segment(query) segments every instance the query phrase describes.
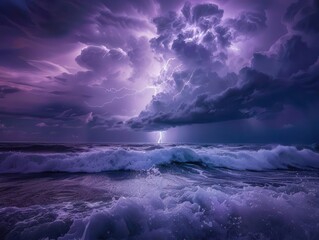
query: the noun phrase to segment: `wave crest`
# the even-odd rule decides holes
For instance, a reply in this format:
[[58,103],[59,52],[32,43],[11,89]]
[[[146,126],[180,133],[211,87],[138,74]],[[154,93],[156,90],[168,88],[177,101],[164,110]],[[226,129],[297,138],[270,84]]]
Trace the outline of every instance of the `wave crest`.
[[0,154],[0,173],[28,173],[51,172],[86,172],[90,173],[108,171],[132,170],[136,171],[145,170],[162,165],[169,165],[175,163],[196,163],[204,166],[208,168],[225,168],[235,170],[242,170],[263,171],[281,169],[290,169],[292,168],[306,170],[319,168],[319,154],[309,149],[298,149],[293,146],[283,146],[279,145],[268,149],[263,148],[257,149],[245,149],[225,147],[196,147],[192,146],[176,147],[154,148],[153,149],[137,148],[132,149],[120,147],[108,147],[96,149],[92,149],[88,152],[52,153],[5,152]]

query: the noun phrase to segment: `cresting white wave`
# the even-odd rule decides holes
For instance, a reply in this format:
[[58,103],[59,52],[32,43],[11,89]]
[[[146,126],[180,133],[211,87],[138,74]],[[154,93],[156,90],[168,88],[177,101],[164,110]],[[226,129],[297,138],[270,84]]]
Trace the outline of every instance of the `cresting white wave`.
[[150,169],[157,166],[164,165],[169,165],[175,163],[193,163],[201,165],[207,168],[224,168],[236,170],[242,170],[265,171],[269,170],[294,168],[307,170],[319,168],[319,153],[313,151],[309,149],[298,149],[293,146],[283,146],[279,145],[268,149],[261,148],[252,150],[221,147],[202,147],[198,148],[189,146],[179,147],[167,147],[159,149],[148,150],[142,149],[130,149],[119,147],[108,147],[90,150],[89,152],[69,153],[36,153],[14,152],[6,152],[0,154],[0,173],[28,173],[51,172],[85,172],[90,173],[108,171],[131,170],[137,171]]

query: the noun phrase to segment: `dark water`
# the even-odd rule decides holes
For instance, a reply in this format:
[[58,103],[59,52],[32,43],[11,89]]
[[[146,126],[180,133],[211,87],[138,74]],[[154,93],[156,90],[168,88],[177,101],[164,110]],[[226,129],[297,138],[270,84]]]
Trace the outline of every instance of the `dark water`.
[[110,145],[106,146],[30,145],[0,145],[0,239],[319,239],[319,154],[315,148],[310,146],[282,146],[278,145],[256,146],[251,145],[233,146],[216,145],[212,146],[178,145]]

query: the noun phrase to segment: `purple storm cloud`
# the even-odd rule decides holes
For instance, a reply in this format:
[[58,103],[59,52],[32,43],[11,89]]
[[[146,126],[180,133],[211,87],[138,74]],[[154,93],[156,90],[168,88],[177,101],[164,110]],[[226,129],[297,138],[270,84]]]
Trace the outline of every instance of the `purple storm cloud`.
[[[319,140],[319,110],[319,6],[317,1],[307,0],[254,1],[242,0],[182,1],[146,0],[130,1],[126,0],[116,1],[101,0],[85,1],[76,0],[64,1],[15,0],[0,2],[0,141],[75,141],[84,142],[111,141],[138,142],[157,141],[157,131],[165,131],[165,140],[192,141],[192,133],[197,136],[196,141],[226,142],[241,141],[251,141],[258,136],[259,141],[270,142],[279,140],[285,142],[314,142]],[[240,130],[241,126],[245,126],[245,131]]]

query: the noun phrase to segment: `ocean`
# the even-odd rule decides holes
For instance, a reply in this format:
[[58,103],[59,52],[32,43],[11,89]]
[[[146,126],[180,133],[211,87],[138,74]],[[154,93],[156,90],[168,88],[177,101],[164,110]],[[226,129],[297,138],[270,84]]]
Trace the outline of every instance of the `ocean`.
[[154,145],[150,144],[126,145],[115,144],[111,145],[31,144],[0,144],[0,239],[26,240],[31,239],[219,239],[319,239],[319,153],[318,146],[248,145]]

